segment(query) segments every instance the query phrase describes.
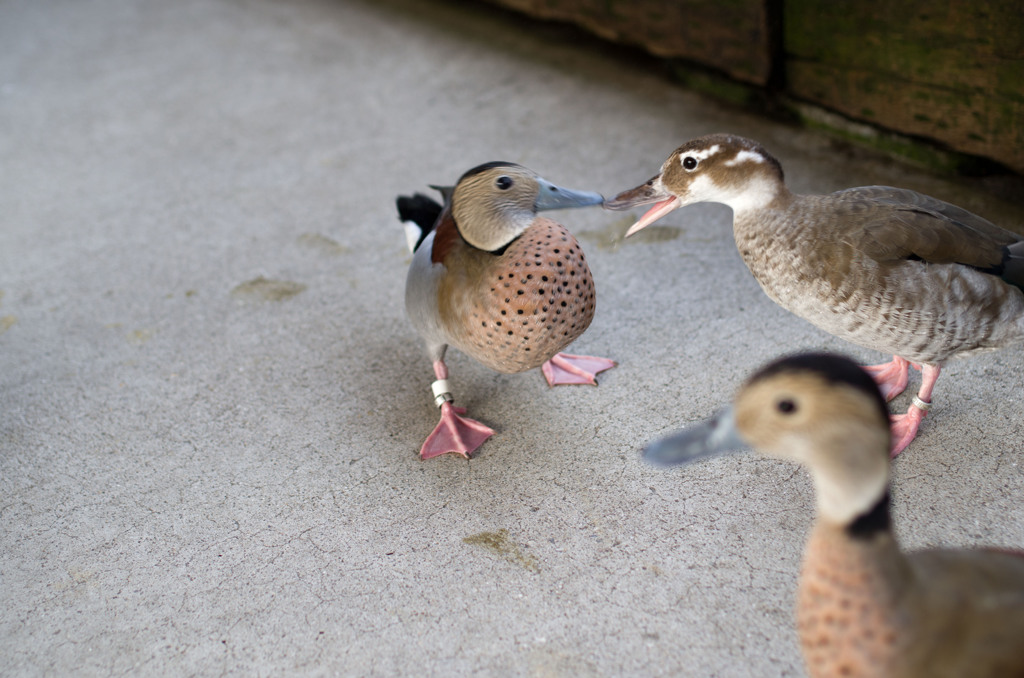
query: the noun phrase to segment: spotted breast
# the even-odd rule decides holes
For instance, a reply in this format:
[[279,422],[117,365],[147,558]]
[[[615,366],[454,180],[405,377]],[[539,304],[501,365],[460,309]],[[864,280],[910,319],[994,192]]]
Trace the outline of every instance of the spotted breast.
[[[596,300],[593,279],[584,254],[577,241],[563,226],[549,219],[538,217],[522,235],[508,246],[498,260],[489,266],[488,286],[473,294],[465,294],[457,276],[450,276],[442,281],[438,294],[441,311],[454,346],[496,371],[515,373],[538,367],[582,334],[589,326],[594,316]],[[457,262],[450,267],[457,271],[461,265]]]

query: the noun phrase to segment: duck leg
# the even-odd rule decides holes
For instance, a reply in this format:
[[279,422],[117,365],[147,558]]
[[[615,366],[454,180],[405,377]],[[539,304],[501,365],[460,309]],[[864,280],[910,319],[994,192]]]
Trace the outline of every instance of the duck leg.
[[420,454],[421,459],[425,460],[447,453],[456,453],[466,458],[494,433],[492,429],[475,420],[459,416],[466,412],[465,408],[456,407],[452,404],[453,398],[448,389],[447,368],[442,359],[434,362],[434,369],[437,380],[432,384],[435,400],[441,410],[440,421],[421,447]]
[[585,384],[598,385],[595,378],[596,374],[616,366],[616,362],[605,358],[558,353],[540,367],[550,387],[562,384]]
[[920,424],[930,408],[932,391],[940,372],[940,366],[924,364],[921,366],[922,372],[922,384],[906,414],[900,415],[893,415],[890,420],[890,426],[892,438],[890,457],[894,458],[907,447],[916,435]]
[[864,370],[871,374],[878,385],[886,401],[893,399],[905,390],[908,382],[909,361],[898,356],[893,356],[892,362],[868,366],[862,366]]

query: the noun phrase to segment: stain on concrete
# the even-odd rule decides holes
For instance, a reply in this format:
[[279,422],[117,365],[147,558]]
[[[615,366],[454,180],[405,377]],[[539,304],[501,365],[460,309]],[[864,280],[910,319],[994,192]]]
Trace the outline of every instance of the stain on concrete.
[[98,590],[99,584],[97,580],[96,573],[90,570],[69,569],[67,572],[67,578],[62,578],[56,581],[51,584],[52,588],[73,600],[79,599],[93,594]]
[[231,295],[239,298],[269,301],[282,301],[298,294],[307,289],[306,285],[291,281],[267,279],[261,276],[240,284],[231,291]]
[[546,638],[537,638],[533,641],[537,645],[531,649],[529,656],[530,678],[595,678],[602,675],[595,665],[579,654],[550,645]]
[[500,529],[495,532],[483,532],[465,537],[463,541],[467,544],[481,547],[506,561],[534,572],[539,572],[539,565],[534,557],[526,553],[514,542],[509,537],[507,529]]
[[[625,232],[636,222],[638,217],[630,215],[611,222],[602,229],[595,230],[581,231],[577,234],[582,240],[595,244],[599,249],[612,252],[617,251],[624,241]],[[656,243],[670,241],[679,237],[683,233],[683,228],[672,226],[657,226],[653,225],[645,228],[635,235],[630,237],[630,242],[645,243]]]
[[141,328],[128,333],[127,333],[126,337],[131,344],[138,345],[142,345],[149,341],[155,334],[155,330],[148,328]]
[[302,245],[309,247],[330,255],[339,255],[349,253],[350,249],[331,238],[317,233],[304,233],[297,238],[297,242]]
[[664,576],[665,572],[661,567],[653,563],[648,562],[643,564],[642,569],[655,576]]
[[17,317],[14,315],[7,315],[0,317],[0,335],[15,325],[17,321]]

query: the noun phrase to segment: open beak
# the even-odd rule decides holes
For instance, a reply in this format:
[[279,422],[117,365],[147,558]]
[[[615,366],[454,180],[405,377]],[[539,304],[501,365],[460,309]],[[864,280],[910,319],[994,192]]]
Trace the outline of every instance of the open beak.
[[643,452],[644,459],[655,465],[667,466],[687,464],[701,458],[745,450],[750,447],[736,429],[734,412],[731,406],[721,411],[709,420],[654,442],[646,447]]
[[606,209],[618,211],[628,209],[634,206],[655,203],[626,233],[624,237],[628,237],[682,206],[681,201],[663,188],[658,175],[647,182],[633,189],[625,191],[604,203]]

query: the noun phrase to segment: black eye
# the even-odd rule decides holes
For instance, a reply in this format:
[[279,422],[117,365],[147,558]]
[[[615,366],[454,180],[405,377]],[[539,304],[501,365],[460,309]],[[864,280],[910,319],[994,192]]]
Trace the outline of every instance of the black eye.
[[784,414],[790,414],[794,413],[797,409],[797,404],[790,399],[781,399],[776,405],[778,411]]
[[513,185],[513,181],[510,177],[502,175],[496,179],[495,184],[500,190],[506,190]]
[[691,171],[697,167],[698,163],[697,159],[691,156],[687,156],[682,160],[682,165],[686,170]]

